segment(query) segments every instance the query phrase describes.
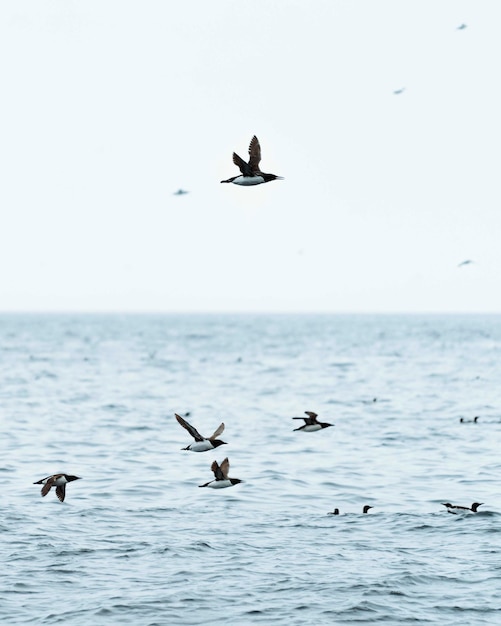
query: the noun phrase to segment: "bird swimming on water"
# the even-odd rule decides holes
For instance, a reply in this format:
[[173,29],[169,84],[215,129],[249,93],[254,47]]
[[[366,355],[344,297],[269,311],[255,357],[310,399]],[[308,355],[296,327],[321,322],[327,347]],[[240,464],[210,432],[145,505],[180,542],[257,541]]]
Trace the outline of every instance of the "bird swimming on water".
[[201,435],[198,431],[179,415],[175,413],[175,416],[179,424],[188,431],[195,440],[195,443],[191,444],[181,450],[186,450],[196,452],[201,452],[214,449],[221,445],[226,445],[226,442],[225,442],[216,438],[223,433],[225,427],[224,422],[220,424],[211,437],[206,438]]
[[471,507],[467,507],[463,506],[453,505],[450,503],[442,503],[447,509],[448,513],[457,514],[455,513],[468,511],[476,513],[479,506],[481,506],[483,503],[474,502]]
[[202,485],[198,487],[209,487],[215,489],[226,488],[242,482],[242,480],[234,478],[229,478],[228,475],[230,465],[228,457],[226,457],[219,466],[216,460],[212,462],[211,469],[215,476],[215,480],[210,481]]
[[43,484],[41,491],[42,498],[48,494],[52,487],[56,487],[56,495],[61,502],[64,502],[65,496],[65,488],[67,483],[80,479],[80,477],[61,473],[52,475],[35,482],[32,484]]
[[460,423],[477,423],[479,418],[479,416],[475,416],[472,420],[466,419],[461,417],[460,419]]
[[[367,514],[370,509],[375,507],[369,505],[365,505],[363,508],[363,514]],[[337,508],[336,508],[331,512],[328,513],[331,515],[339,515],[340,513],[339,509]]]
[[319,422],[317,419],[318,415],[311,411],[305,411],[305,414],[309,417],[294,417],[291,419],[300,419],[304,420],[305,424],[293,430],[294,431],[312,432],[320,430],[334,425],[329,423]]
[[259,165],[261,158],[261,150],[259,142],[255,134],[251,140],[249,147],[249,162],[247,163],[238,155],[234,151],[233,156],[233,163],[241,170],[241,175],[229,178],[230,179],[219,181],[222,183],[231,183],[243,186],[252,186],[272,181],[278,179],[282,180],[284,178],[273,174],[265,173],[259,170]]

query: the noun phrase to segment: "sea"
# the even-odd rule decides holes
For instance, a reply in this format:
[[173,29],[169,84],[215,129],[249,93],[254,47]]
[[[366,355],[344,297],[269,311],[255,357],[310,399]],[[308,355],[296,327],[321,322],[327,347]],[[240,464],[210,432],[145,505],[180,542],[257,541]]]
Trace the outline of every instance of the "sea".
[[[0,512],[0,624],[30,624],[163,626],[168,625],[275,625],[372,624],[501,625],[501,315],[36,314],[4,314],[0,316]],[[200,454],[183,450],[194,439],[175,421],[176,412],[207,437],[224,421],[223,446]],[[44,498],[35,482],[58,471],[82,477],[68,485],[63,504],[52,491]],[[230,463],[229,475],[243,481],[227,489],[198,488],[214,478],[210,465],[227,457]],[[297,431],[307,410],[334,426],[310,433]],[[445,502],[467,506],[482,502],[478,513],[449,514]]]

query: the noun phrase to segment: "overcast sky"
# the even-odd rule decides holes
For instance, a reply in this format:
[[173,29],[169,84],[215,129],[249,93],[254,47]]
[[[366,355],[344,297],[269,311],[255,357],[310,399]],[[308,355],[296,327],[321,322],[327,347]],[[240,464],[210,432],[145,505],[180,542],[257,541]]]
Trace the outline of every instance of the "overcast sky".
[[[0,4],[0,311],[359,311],[501,311],[501,35],[501,3],[497,0],[217,0],[149,1],[100,0],[3,0]],[[219,183],[239,172],[232,162],[233,150],[245,157],[253,133],[261,140],[263,170],[286,178],[253,188]],[[186,196],[172,195],[179,187],[190,191]],[[467,258],[475,263],[458,267]]]

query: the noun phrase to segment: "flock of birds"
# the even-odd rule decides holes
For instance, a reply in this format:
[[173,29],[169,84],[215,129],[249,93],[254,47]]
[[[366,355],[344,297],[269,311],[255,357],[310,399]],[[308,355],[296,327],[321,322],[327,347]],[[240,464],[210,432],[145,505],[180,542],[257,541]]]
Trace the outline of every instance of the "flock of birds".
[[[176,421],[193,437],[194,442],[181,449],[192,452],[205,452],[228,444],[219,438],[225,428],[224,422],[220,424],[211,436],[205,437],[192,425],[181,416],[175,412]],[[240,478],[228,477],[230,466],[229,458],[225,457],[220,464],[215,459],[210,467],[214,475],[214,479],[198,486],[216,489],[228,488],[243,482]],[[42,498],[50,492],[51,488],[55,487],[56,495],[60,501],[64,502],[67,484],[82,477],[61,473],[46,477],[34,483],[43,485],[41,491]],[[330,423],[318,421],[318,414],[312,411],[305,411],[306,417],[293,417],[294,420],[303,420],[304,424],[297,428],[293,429],[293,432],[299,431],[304,432],[316,432],[335,425]],[[469,512],[476,513],[478,508],[484,503],[473,502],[471,507],[442,503],[446,507],[448,512],[453,514]],[[370,505],[364,505],[362,513],[366,514],[374,507]],[[336,507],[329,515],[340,515],[340,510]],[[477,415],[471,422],[477,423],[478,417]],[[461,417],[460,422],[468,421]]]

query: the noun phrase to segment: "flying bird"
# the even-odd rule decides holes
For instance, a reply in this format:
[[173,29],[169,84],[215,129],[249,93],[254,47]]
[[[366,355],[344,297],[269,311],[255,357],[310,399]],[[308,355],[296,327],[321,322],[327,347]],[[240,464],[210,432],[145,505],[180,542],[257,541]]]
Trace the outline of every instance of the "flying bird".
[[181,450],[186,450],[196,452],[201,452],[214,449],[221,445],[226,445],[226,442],[225,442],[216,438],[223,433],[225,427],[224,422],[220,424],[211,437],[204,437],[191,425],[179,415],[175,414],[176,419],[181,426],[186,429],[195,440],[195,443],[191,444]]
[[399,95],[402,94],[405,90],[407,88],[403,87],[398,89],[397,89],[393,91],[394,96],[395,95]]
[[470,259],[467,259],[458,264],[457,267],[460,267],[472,264],[474,263],[474,261]]
[[212,462],[211,469],[215,476],[215,480],[210,481],[202,485],[198,487],[209,487],[215,489],[230,487],[234,485],[243,482],[239,479],[233,478],[229,478],[228,475],[230,464],[227,456],[219,466],[216,460]]
[[233,156],[233,163],[241,170],[241,175],[229,178],[230,179],[219,181],[222,183],[231,183],[243,186],[249,186],[256,185],[272,181],[278,179],[284,178],[273,174],[264,173],[260,171],[259,166],[261,158],[261,150],[259,142],[256,136],[252,137],[249,147],[249,162],[247,163],[238,155],[234,151]]
[[474,502],[471,507],[467,507],[463,506],[453,505],[449,503],[442,503],[447,509],[448,513],[457,514],[455,513],[461,512],[468,511],[476,513],[479,506],[481,506],[483,503]]
[[43,484],[41,491],[42,498],[48,494],[52,487],[56,487],[56,495],[61,502],[64,502],[66,484],[73,481],[80,479],[80,477],[66,474],[55,474],[35,482],[34,484]]
[[189,192],[180,188],[175,192],[172,194],[175,195],[179,196],[184,195],[189,193]]
[[334,425],[329,423],[319,422],[317,419],[318,415],[311,411],[305,411],[305,414],[309,417],[294,417],[291,419],[300,419],[304,420],[305,424],[293,430],[295,431],[312,432],[320,430]]
[[456,27],[458,28],[455,29],[459,30],[463,30],[467,28],[467,25],[464,23],[463,23]]

